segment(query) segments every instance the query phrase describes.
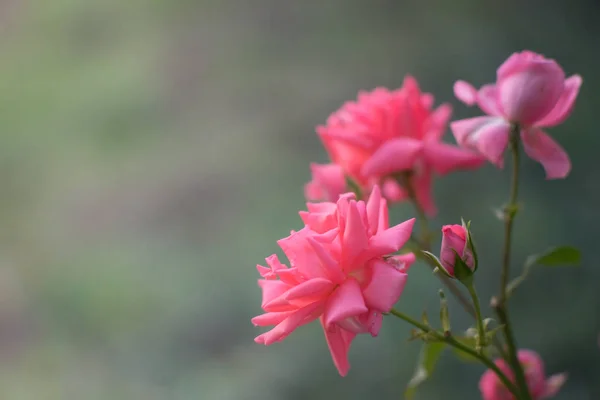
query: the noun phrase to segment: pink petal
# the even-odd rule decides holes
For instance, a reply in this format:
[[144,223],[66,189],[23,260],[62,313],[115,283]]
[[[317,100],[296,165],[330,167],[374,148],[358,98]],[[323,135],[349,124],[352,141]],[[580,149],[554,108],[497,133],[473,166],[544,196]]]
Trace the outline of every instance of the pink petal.
[[381,312],[388,312],[399,299],[407,280],[407,274],[400,271],[388,263],[382,260],[376,260],[370,263],[370,279],[366,286],[362,290],[366,305],[371,308]]
[[509,123],[500,118],[492,117],[478,117],[474,118],[461,120],[451,123],[451,129],[457,141],[461,146],[476,149],[491,162],[500,168],[503,168],[503,154],[508,144],[510,129]]
[[504,387],[495,374],[491,369],[488,369],[482,376],[479,382],[479,389],[483,400],[508,400],[512,398],[512,396],[508,390]]
[[324,233],[329,231],[337,226],[337,214],[312,213],[305,211],[300,211],[299,214],[303,222],[307,226],[312,230],[318,233]]
[[325,274],[332,282],[339,283],[343,282],[345,278],[344,272],[340,266],[340,264],[323,245],[314,238],[310,237],[308,239],[315,252],[321,261],[323,266],[325,270]]
[[547,379],[545,389],[540,399],[550,398],[555,396],[560,390],[566,381],[567,379],[567,375],[568,374],[564,373],[554,375]]
[[389,258],[389,262],[393,264],[395,268],[402,272],[407,273],[411,266],[416,261],[416,257],[414,253],[408,253],[404,254],[398,255]]
[[481,110],[487,114],[493,116],[499,116],[504,115],[500,107],[496,85],[492,84],[488,84],[481,87],[478,93],[478,98],[477,102]]
[[258,271],[261,276],[262,277],[266,279],[276,279],[276,275],[275,274],[272,270],[271,268],[267,268],[260,265],[258,265],[256,266]]
[[475,104],[477,100],[477,90],[469,83],[465,81],[460,80],[455,82],[453,88],[455,96],[462,102],[469,106],[471,106]]
[[372,190],[367,203],[367,215],[369,227],[369,231],[372,233],[376,233],[378,227],[380,208],[382,206],[382,202],[381,191],[378,185],[375,185]]
[[285,319],[295,312],[296,311],[276,312],[270,312],[262,314],[253,318],[252,318],[251,322],[256,326],[269,326],[276,325],[280,323]]
[[432,194],[432,175],[430,171],[423,171],[421,174],[414,177],[412,182],[413,182],[415,193],[416,199],[418,203],[428,216],[432,217],[437,213],[437,209],[434,202]]
[[320,313],[320,303],[314,303],[295,312],[290,315],[272,329],[269,331],[255,338],[255,342],[264,344],[265,345],[269,345],[284,339],[299,326],[304,325],[319,317]]
[[326,339],[334,364],[338,370],[339,374],[342,376],[346,376],[350,368],[350,365],[348,359],[348,353],[353,339],[355,338],[356,334],[342,329],[334,325],[333,327],[327,328],[322,316],[321,320]]
[[382,188],[383,193],[386,199],[393,203],[400,202],[406,200],[408,196],[407,192],[402,188],[396,179],[392,178],[388,178],[383,181]]
[[377,233],[381,232],[388,229],[389,227],[389,210],[387,204],[387,199],[383,198],[380,203],[379,214],[377,228]]
[[533,159],[541,163],[545,170],[547,179],[558,179],[565,178],[569,173],[571,169],[571,163],[569,157],[562,147],[548,135],[540,129],[533,128],[522,132],[521,136],[525,152]]
[[442,104],[429,116],[427,128],[424,138],[430,140],[440,140],[445,132],[452,113],[452,107],[448,104]]
[[553,61],[545,61],[526,64],[516,72],[510,74],[498,81],[497,86],[499,99],[505,116],[509,121],[528,126],[545,117],[555,106],[564,90],[564,71]]
[[[279,280],[266,280],[262,279],[257,281],[259,286],[262,290],[262,302],[261,307],[266,311],[276,312],[281,311],[288,311],[294,308],[281,298],[284,293],[290,289],[290,286]],[[269,304],[274,302],[274,304]]]
[[305,185],[305,197],[310,200],[315,201],[319,201],[323,200],[328,201],[337,201],[339,195],[346,192],[346,180],[342,167],[336,164],[327,164],[323,165],[314,163],[311,163],[310,167],[313,180]]
[[478,154],[441,142],[427,142],[424,147],[424,156],[426,160],[433,168],[436,173],[443,175],[458,169],[474,169],[480,167],[483,163],[486,160]]
[[351,266],[357,255],[359,255],[368,245],[368,240],[367,229],[364,225],[363,220],[359,212],[356,201],[351,201],[349,205],[345,229],[343,235],[344,265]]
[[327,279],[319,278],[315,278],[301,283],[287,291],[284,296],[287,301],[296,306],[302,307],[319,300],[323,300],[333,289],[335,285],[334,283]]
[[349,279],[338,287],[330,296],[325,306],[324,319],[326,327],[329,328],[338,321],[353,317],[358,316],[368,311],[363,299],[360,287],[357,281],[353,279]]
[[325,277],[324,270],[318,257],[309,243],[307,239],[308,236],[316,236],[315,232],[305,227],[297,232],[292,232],[288,237],[278,240],[277,242],[284,252],[289,260],[292,266],[298,268],[299,272],[308,278]]
[[376,235],[370,238],[369,243],[368,253],[373,257],[386,255],[398,251],[407,242],[411,235],[416,218],[412,218],[402,223],[383,231],[378,232]]
[[564,90],[555,107],[543,118],[536,123],[536,126],[541,127],[551,127],[560,124],[565,121],[572,111],[582,83],[582,78],[578,75],[574,75],[565,80],[564,85]]
[[398,172],[412,169],[416,159],[422,148],[422,141],[408,138],[399,138],[385,142],[364,164],[361,171],[362,175],[367,176],[382,176]]

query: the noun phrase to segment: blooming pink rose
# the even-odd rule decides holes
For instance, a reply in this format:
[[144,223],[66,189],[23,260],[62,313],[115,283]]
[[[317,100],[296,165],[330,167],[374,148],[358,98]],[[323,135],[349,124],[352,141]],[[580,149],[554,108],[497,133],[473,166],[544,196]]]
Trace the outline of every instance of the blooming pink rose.
[[[524,370],[526,379],[531,396],[534,400],[538,400],[550,398],[556,395],[566,380],[566,374],[557,374],[546,379],[543,361],[537,353],[529,350],[520,350],[518,353],[518,358]],[[512,400],[515,398],[502,383],[497,376],[492,370],[487,370],[481,378],[479,384],[480,391],[484,400]],[[505,374],[512,381],[514,381],[514,376],[508,364],[503,359],[499,359],[494,362]]]
[[392,91],[380,87],[370,92],[360,92],[357,101],[347,102],[329,117],[326,125],[317,127],[317,131],[333,163],[340,166],[346,175],[353,179],[367,194],[374,184],[381,184],[385,197],[392,201],[399,201],[407,199],[407,192],[400,187],[396,175],[405,172],[411,172],[411,181],[417,200],[423,209],[430,215],[436,212],[431,194],[432,172],[442,175],[461,168],[470,169],[479,167],[483,160],[478,154],[440,141],[444,133],[451,114],[451,107],[447,103],[433,110],[434,97],[430,94],[421,92],[415,79],[407,75],[402,88]]
[[472,250],[469,246],[467,238],[467,231],[465,227],[461,225],[446,225],[442,227],[442,241],[440,255],[440,260],[444,268],[450,276],[454,276],[454,271],[457,254],[472,271],[475,267],[475,262]]
[[411,235],[414,219],[389,228],[387,202],[382,197],[378,187],[374,187],[368,202],[356,201],[352,193],[342,195],[336,203],[308,203],[308,211],[300,213],[305,223],[305,227],[278,242],[290,262],[290,267],[282,265],[275,254],[266,259],[269,268],[256,266],[263,279],[258,280],[262,291],[262,307],[265,313],[252,319],[255,326],[276,326],[269,331],[258,336],[254,341],[267,345],[283,340],[297,328],[319,318],[335,365],[342,376],[346,375],[349,369],[348,354],[351,342],[358,333],[368,333],[376,337],[381,326],[383,313],[389,312],[400,296],[406,283],[408,269],[415,259],[413,254],[387,257],[401,248]]
[[525,152],[533,159],[541,163],[545,170],[548,179],[565,178],[571,170],[571,164],[569,157],[559,144],[544,132],[541,128],[554,126],[564,122],[571,113],[583,79],[577,74],[566,79],[563,70],[555,61],[529,51],[524,51],[512,54],[498,69],[496,83],[484,85],[477,91],[469,82],[457,81],[454,86],[454,92],[457,98],[468,105],[476,104],[489,116],[464,119],[451,123],[451,129],[457,141],[461,146],[477,150],[499,168],[503,168],[503,156],[509,140],[511,124],[518,124]]
[[335,164],[328,164],[324,165],[312,163],[310,166],[313,179],[305,185],[305,197],[310,201],[322,201],[337,202],[339,195],[346,192],[346,181],[343,170],[341,167]]

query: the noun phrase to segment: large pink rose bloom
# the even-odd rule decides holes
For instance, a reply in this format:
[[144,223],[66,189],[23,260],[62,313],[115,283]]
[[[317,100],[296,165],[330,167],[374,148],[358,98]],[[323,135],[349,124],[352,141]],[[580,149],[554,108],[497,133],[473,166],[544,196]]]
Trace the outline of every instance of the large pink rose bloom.
[[[548,399],[556,395],[566,380],[566,374],[556,374],[546,379],[543,361],[537,353],[529,350],[518,350],[518,358],[524,370],[527,383],[531,395],[534,400]],[[492,370],[487,370],[480,380],[479,385],[483,400],[514,400],[514,397],[502,383],[497,376]],[[513,374],[508,364],[502,359],[495,360],[495,364],[514,382]]]
[[416,193],[417,200],[423,209],[430,215],[436,212],[431,193],[432,173],[445,174],[455,170],[477,168],[482,164],[482,157],[474,152],[441,142],[444,133],[451,114],[451,108],[447,103],[433,109],[434,97],[430,94],[421,92],[414,77],[406,76],[402,88],[392,91],[380,87],[370,92],[360,92],[357,100],[346,103],[328,118],[326,125],[317,127],[317,132],[322,140],[333,164],[340,166],[346,175],[353,179],[367,194],[374,184],[381,184],[386,198],[393,201],[400,201],[407,198],[407,192],[400,187],[396,175],[406,172],[411,172],[411,183]]
[[402,247],[411,235],[414,218],[390,228],[388,222],[388,207],[377,186],[373,190],[367,203],[363,201],[356,201],[353,194],[343,194],[336,203],[307,203],[308,211],[300,213],[306,227],[277,242],[290,262],[290,267],[283,265],[274,254],[266,259],[268,267],[256,266],[262,277],[259,282],[262,292],[262,307],[265,313],[251,320],[257,326],[276,326],[269,331],[258,336],[254,341],[267,345],[283,340],[297,328],[319,318],[335,365],[342,376],[346,375],[349,369],[348,353],[351,342],[357,334],[366,333],[376,336],[380,329],[384,312],[389,312],[401,295],[407,279],[407,270],[415,259],[413,254],[387,257]]
[[498,69],[496,83],[484,85],[478,90],[465,81],[457,81],[454,86],[454,92],[457,98],[468,105],[476,105],[489,116],[465,119],[451,123],[451,129],[460,146],[477,150],[496,166],[503,168],[503,156],[509,140],[511,124],[518,124],[520,128],[520,137],[527,155],[543,165],[548,179],[566,178],[571,168],[571,161],[563,148],[541,129],[551,127],[563,123],[571,113],[583,79],[578,74],[565,79],[565,72],[555,61],[530,51],[512,54]]

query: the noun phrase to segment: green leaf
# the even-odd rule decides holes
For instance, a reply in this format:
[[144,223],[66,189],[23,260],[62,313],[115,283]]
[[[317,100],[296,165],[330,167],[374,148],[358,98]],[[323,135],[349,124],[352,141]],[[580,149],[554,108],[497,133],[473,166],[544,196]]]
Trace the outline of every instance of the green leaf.
[[579,265],[581,258],[581,254],[578,249],[570,246],[562,246],[558,247],[552,248],[543,253],[529,256],[526,261],[526,265],[531,266],[537,264],[545,266],[574,265]]
[[405,391],[405,399],[412,399],[419,385],[420,385],[429,378],[432,374],[439,358],[446,345],[444,342],[431,342],[424,344],[421,350],[417,367]]

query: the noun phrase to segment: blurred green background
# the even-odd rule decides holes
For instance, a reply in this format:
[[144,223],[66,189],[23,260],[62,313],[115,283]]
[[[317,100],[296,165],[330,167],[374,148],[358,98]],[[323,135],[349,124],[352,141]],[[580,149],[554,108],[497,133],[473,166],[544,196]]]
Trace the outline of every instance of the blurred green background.
[[[590,0],[509,0],[500,2],[471,0],[296,0],[171,0],[32,1],[1,0],[0,11],[0,400],[76,399],[199,399],[203,400],[400,399],[415,366],[419,344],[406,342],[410,327],[397,320],[386,321],[377,341],[363,335],[352,345],[350,376],[340,379],[332,363],[319,324],[304,326],[282,343],[266,348],[252,341],[262,330],[251,325],[250,318],[261,312],[255,265],[277,250],[275,241],[302,226],[296,212],[303,207],[302,185],[309,179],[308,163],[327,161],[313,128],[360,89],[400,86],[406,73],[414,74],[424,89],[455,106],[455,119],[477,114],[452,98],[452,83],[463,78],[478,85],[494,80],[496,67],[512,52],[527,48],[557,59],[569,74],[580,73],[585,79],[575,112],[565,124],[549,131],[572,155],[574,169],[568,180],[546,182],[540,166],[526,159],[521,196],[525,209],[518,217],[514,263],[553,244],[573,244],[584,250],[583,268],[537,270],[510,303],[520,345],[540,351],[550,374],[567,370],[571,378],[557,399],[600,399],[600,293],[600,270],[596,261],[600,207],[597,120],[600,60],[600,3]],[[440,211],[433,226],[457,222],[461,216],[471,219],[483,262],[478,274],[480,296],[486,300],[496,291],[502,226],[490,211],[505,202],[508,176],[488,166],[470,174],[457,173],[437,182],[435,192]],[[477,399],[481,365],[462,364],[446,353],[433,378],[418,392],[418,399]],[[438,283],[425,267],[416,265],[398,308],[417,316],[424,308],[436,315]],[[468,328],[469,318],[452,302],[453,326]],[[409,205],[394,210],[396,221],[413,216]]]

